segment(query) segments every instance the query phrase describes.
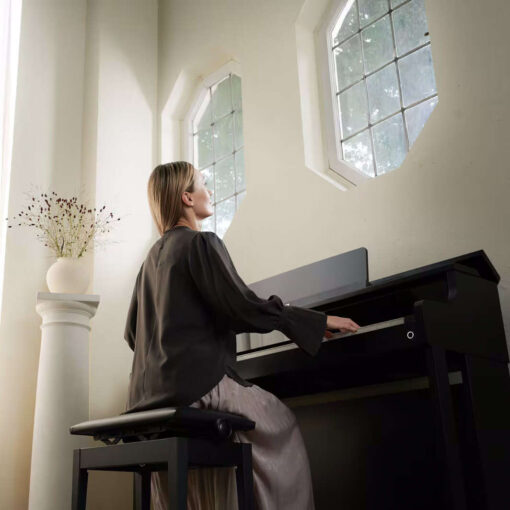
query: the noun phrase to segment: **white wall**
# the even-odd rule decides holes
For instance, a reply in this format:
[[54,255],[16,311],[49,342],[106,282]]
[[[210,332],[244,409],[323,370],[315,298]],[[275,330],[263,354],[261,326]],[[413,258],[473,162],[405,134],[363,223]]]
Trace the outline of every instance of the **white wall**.
[[243,102],[247,196],[224,239],[240,273],[249,283],[295,267],[362,246],[368,248],[370,278],[375,279],[483,248],[502,277],[500,293],[507,331],[510,332],[510,295],[509,218],[508,129],[505,124],[510,108],[508,93],[509,63],[506,53],[505,13],[510,13],[510,5],[502,0],[480,3],[474,0],[445,2],[427,0],[426,4],[439,99],[439,103],[401,168],[346,192],[340,190],[306,168],[301,120],[296,41],[296,23],[304,6],[310,10],[310,3],[302,0],[242,2],[232,0],[196,1],[162,0],[160,8],[160,60],[159,103],[165,105],[182,73],[195,77],[195,82],[232,57],[241,63],[243,71]]
[[[105,203],[123,218],[111,235],[113,243],[95,253],[93,281],[89,291],[101,295],[101,303],[91,326],[90,413],[92,419],[123,411],[132,356],[122,337],[127,309],[138,268],[156,237],[146,200],[146,181],[160,154],[180,159],[177,128],[184,115],[195,83],[233,57],[243,69],[244,133],[248,194],[225,238],[240,274],[249,282],[361,246],[368,247],[371,280],[483,248],[502,276],[500,294],[508,333],[510,290],[508,175],[509,145],[506,141],[510,102],[507,92],[509,75],[505,33],[510,6],[502,0],[480,3],[474,0],[426,1],[440,103],[401,168],[344,193],[305,167],[297,66],[296,25],[305,0],[244,0],[159,0],[140,0],[25,0],[22,17],[19,75],[9,216],[22,208],[22,193],[33,183],[70,194],[83,183],[100,208]],[[40,340],[39,319],[34,309],[36,292],[45,289],[44,274],[53,260],[27,232],[9,229],[6,247],[5,293],[0,328],[0,452],[5,469],[0,470],[0,508],[21,509],[27,507],[34,401]],[[131,502],[130,475],[95,472],[90,478],[90,509],[127,508]],[[160,127],[166,132],[160,140]]]
[[[157,65],[157,1],[133,0],[88,1],[84,0],[24,0],[20,41],[19,70],[9,211],[9,216],[17,214],[25,204],[24,192],[34,185],[68,195],[77,194],[83,184],[88,197],[109,208],[122,217],[109,239],[114,242],[96,252],[94,277],[88,291],[102,295],[98,312],[92,323],[90,409],[92,417],[122,412],[131,360],[122,338],[126,311],[136,273],[154,234],[146,204],[145,187],[157,153],[156,115]],[[32,232],[9,228],[6,245],[5,286],[0,334],[0,454],[3,464],[0,474],[0,509],[27,509],[28,501],[34,406],[40,343],[40,318],[35,311],[36,291],[46,290],[45,272],[55,259],[35,239]],[[111,509],[114,502],[120,508],[129,507],[131,490],[113,490],[116,477],[94,472],[90,478],[90,508]]]
[[[73,194],[80,175],[85,14],[85,0],[42,2],[38,0],[23,0],[19,60],[19,69],[8,216],[16,215],[26,203],[24,193],[33,185],[52,189],[59,193]],[[45,272],[53,260],[30,232],[14,228],[7,231],[3,309],[0,330],[0,456],[3,466],[0,472],[0,509],[22,509],[28,506],[29,477],[35,392],[40,344],[40,318],[35,311],[36,292],[45,289]]]
[[[91,331],[90,372],[90,419],[114,415],[124,411],[132,354],[123,338],[126,315],[136,275],[148,249],[156,239],[147,203],[146,188],[148,177],[156,163],[157,145],[157,2],[144,0],[95,0],[88,2],[86,77],[83,180],[87,187],[95,189],[96,205],[100,207],[105,204],[122,217],[110,234],[111,243],[96,251],[94,261],[93,292],[101,296],[101,302]],[[91,509],[129,508],[131,504],[131,474],[92,472],[89,478],[89,503]]]

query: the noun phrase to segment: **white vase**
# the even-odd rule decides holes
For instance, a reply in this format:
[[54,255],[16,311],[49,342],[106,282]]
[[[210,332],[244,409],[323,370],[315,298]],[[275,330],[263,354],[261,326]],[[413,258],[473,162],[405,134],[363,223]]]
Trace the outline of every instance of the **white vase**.
[[90,281],[90,272],[89,267],[82,258],[70,257],[59,257],[55,263],[51,265],[46,274],[46,281],[50,292],[57,293],[68,293],[81,294],[85,293]]

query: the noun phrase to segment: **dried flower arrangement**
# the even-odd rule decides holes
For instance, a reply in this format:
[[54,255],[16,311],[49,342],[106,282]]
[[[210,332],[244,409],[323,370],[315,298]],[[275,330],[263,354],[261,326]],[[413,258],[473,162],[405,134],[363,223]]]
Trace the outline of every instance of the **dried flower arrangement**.
[[35,228],[37,232],[37,238],[53,251],[57,257],[82,257],[97,241],[99,236],[109,232],[114,221],[119,221],[120,217],[115,218],[113,213],[105,211],[105,204],[97,212],[95,208],[89,208],[84,204],[78,203],[77,197],[63,198],[53,192],[36,194],[32,192],[27,193],[29,200],[29,205],[10,220],[15,223],[8,225],[8,229],[14,226],[26,226]]

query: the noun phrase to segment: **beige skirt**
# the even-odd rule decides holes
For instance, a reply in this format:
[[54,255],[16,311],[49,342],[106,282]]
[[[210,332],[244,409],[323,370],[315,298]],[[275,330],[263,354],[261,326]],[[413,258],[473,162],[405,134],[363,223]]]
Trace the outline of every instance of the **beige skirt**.
[[[235,432],[234,441],[251,443],[255,505],[256,510],[314,510],[313,492],[308,458],[303,440],[293,412],[274,395],[255,385],[248,387],[243,386],[225,374],[221,381],[208,393],[191,405],[195,407],[230,412],[242,415],[256,422],[256,428],[251,431]],[[201,468],[188,471],[188,495],[187,506],[188,510],[238,510],[235,481],[235,468]],[[167,471],[152,472],[151,482],[152,502],[154,510],[167,510],[168,504]]]

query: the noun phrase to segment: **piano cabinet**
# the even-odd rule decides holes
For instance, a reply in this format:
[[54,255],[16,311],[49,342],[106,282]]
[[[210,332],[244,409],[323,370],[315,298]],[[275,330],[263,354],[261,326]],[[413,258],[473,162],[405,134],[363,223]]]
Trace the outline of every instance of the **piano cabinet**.
[[349,317],[362,326],[357,333],[339,333],[324,341],[317,355],[312,358],[289,341],[238,352],[236,369],[240,375],[282,399],[296,415],[309,455],[317,510],[389,510],[410,509],[501,510],[510,508],[510,384],[507,349],[497,287],[499,276],[481,251],[373,282],[356,291],[307,303],[308,307],[334,315]]

